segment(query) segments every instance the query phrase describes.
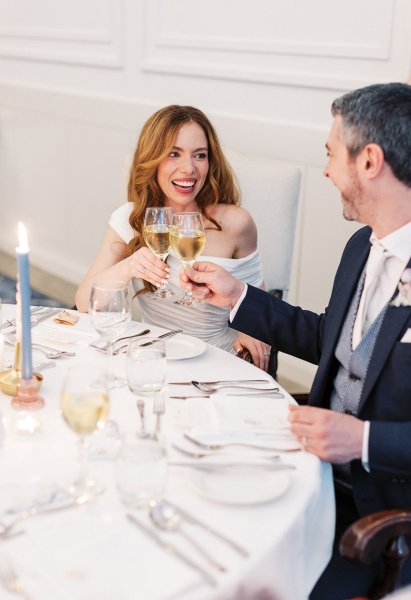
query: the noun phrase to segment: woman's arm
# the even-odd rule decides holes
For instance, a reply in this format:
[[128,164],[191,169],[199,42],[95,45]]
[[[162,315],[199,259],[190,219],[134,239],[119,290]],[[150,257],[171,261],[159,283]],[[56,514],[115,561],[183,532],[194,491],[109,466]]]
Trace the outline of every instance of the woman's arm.
[[143,279],[157,286],[164,280],[168,279],[169,268],[146,247],[141,248],[130,256],[127,256],[127,245],[110,225],[108,226],[99,250],[95,259],[79,286],[75,298],[77,309],[82,312],[87,312],[91,288],[94,282],[99,280],[112,281],[123,281],[127,283],[134,277]]

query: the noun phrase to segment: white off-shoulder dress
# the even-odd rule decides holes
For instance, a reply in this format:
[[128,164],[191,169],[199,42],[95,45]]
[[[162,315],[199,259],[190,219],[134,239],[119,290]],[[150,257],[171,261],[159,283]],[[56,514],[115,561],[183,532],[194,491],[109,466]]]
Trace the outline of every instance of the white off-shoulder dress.
[[[186,293],[178,286],[178,278],[182,263],[171,253],[166,262],[170,268],[170,278],[169,283],[170,289],[176,294],[169,299],[160,299],[150,298],[148,294],[142,293],[137,296],[140,307],[143,322],[171,329],[180,328],[186,334],[194,336],[228,351],[232,351],[232,345],[236,335],[236,331],[228,327],[229,310],[212,306],[206,303],[197,303],[190,306],[181,305],[174,303]],[[208,256],[201,256],[196,261],[210,261],[223,267],[235,277],[240,280],[257,287],[262,286],[263,278],[259,249],[247,256],[237,259]],[[113,212],[109,221],[110,225],[119,236],[128,244],[134,236],[134,232],[129,223],[129,217],[133,207],[132,203],[126,203]],[[134,290],[142,289],[141,280],[133,279]]]

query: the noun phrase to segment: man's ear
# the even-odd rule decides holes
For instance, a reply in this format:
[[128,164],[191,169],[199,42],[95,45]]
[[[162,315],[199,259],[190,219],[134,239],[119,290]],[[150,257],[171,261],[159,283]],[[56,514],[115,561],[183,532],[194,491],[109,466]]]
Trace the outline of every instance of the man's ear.
[[377,144],[371,143],[365,146],[362,151],[360,157],[360,161],[363,171],[364,176],[369,179],[373,179],[381,173],[385,161],[383,149]]

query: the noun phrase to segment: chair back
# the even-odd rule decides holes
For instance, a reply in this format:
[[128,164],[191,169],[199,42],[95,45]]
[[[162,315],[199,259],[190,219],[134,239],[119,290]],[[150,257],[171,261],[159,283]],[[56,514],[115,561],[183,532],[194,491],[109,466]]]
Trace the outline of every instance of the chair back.
[[258,237],[258,246],[260,250],[265,282],[267,290],[281,290],[286,298],[290,283],[293,249],[294,245],[301,178],[300,168],[265,157],[241,153],[229,148],[224,148],[224,152],[238,179],[242,197],[242,206],[248,210],[254,219],[257,227]]

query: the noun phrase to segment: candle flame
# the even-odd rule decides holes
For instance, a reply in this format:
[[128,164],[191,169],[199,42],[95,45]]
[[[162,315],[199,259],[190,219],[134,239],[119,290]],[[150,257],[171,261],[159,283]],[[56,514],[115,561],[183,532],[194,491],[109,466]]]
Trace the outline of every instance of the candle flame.
[[18,226],[18,236],[19,250],[22,252],[28,252],[29,248],[28,245],[27,232],[25,227],[23,223],[19,221]]

